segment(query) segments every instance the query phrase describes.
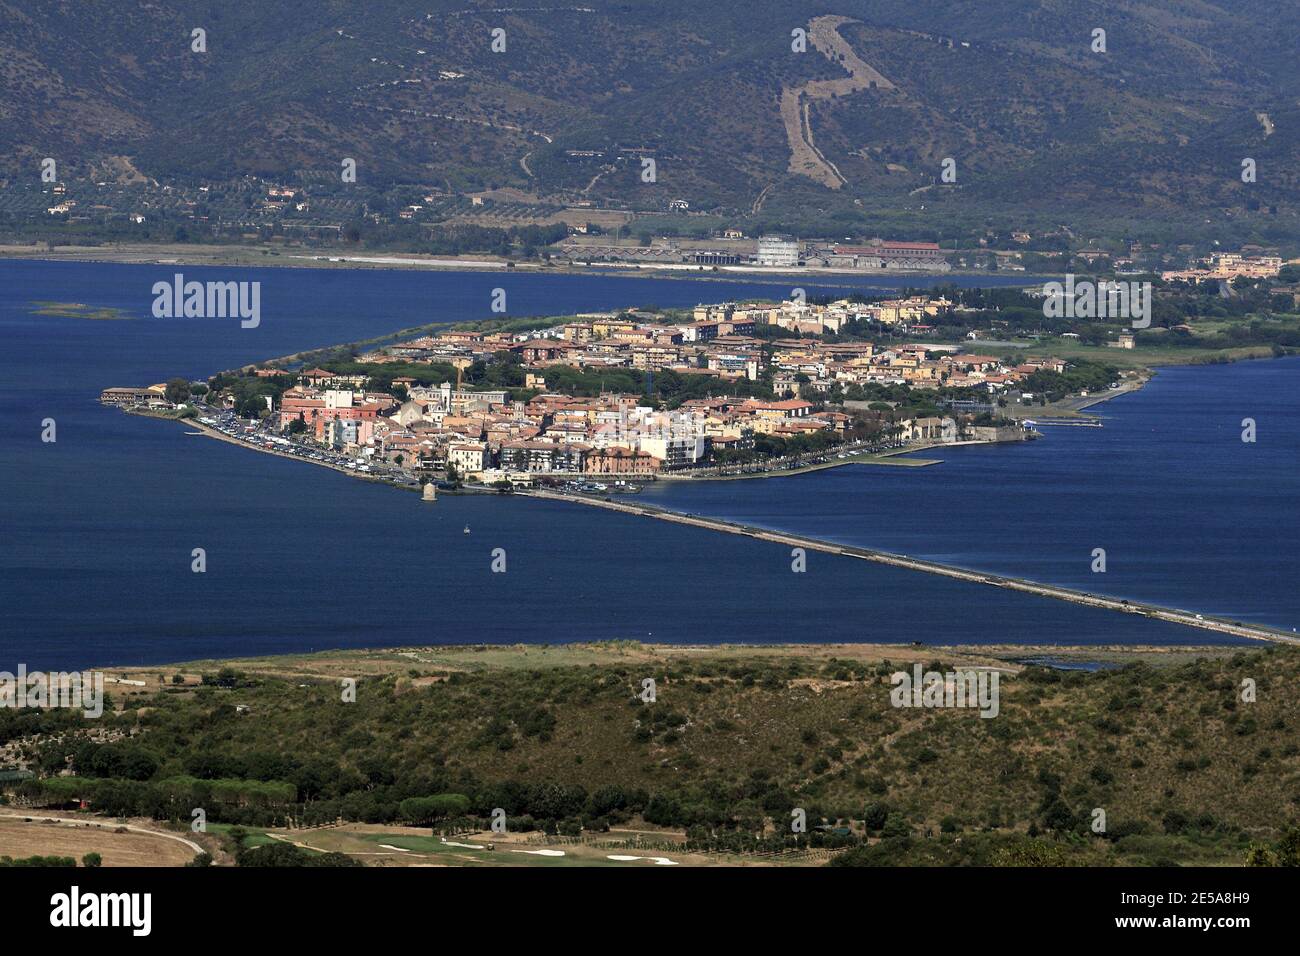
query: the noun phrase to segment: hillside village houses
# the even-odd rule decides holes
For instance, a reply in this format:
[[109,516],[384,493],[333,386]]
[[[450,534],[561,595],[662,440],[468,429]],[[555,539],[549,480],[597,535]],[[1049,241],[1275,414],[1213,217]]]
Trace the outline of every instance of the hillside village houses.
[[[381,347],[356,357],[360,363],[449,364],[458,368],[500,360],[499,353],[512,352],[526,371],[528,386],[543,390],[526,401],[511,398],[509,391],[421,385],[412,376],[395,376],[390,391],[366,390],[371,376],[311,368],[296,372],[297,384],[285,391],[273,415],[281,431],[303,432],[334,449],[409,466],[452,467],[460,476],[496,478],[517,474],[586,474],[644,476],[701,465],[717,450],[750,448],[758,434],[789,438],[826,431],[845,436],[854,426],[854,416],[820,404],[833,390],[871,383],[906,385],[913,388],[974,387],[996,397],[1040,368],[1064,370],[1061,360],[1043,359],[1006,367],[996,356],[962,353],[958,346],[914,343],[883,345],[867,341],[754,335],[764,325],[806,335],[841,331],[851,323],[867,320],[916,328],[953,306],[946,299],[915,297],[871,303],[724,303],[697,306],[687,323],[672,324],[656,313],[589,313],[559,326],[527,332],[451,330]],[[545,390],[546,369],[558,365],[632,369],[713,375],[725,381],[755,381],[770,372],[776,398],[716,397],[689,399],[670,412],[647,406],[638,395],[571,396]],[[896,423],[905,438],[938,438],[939,419]],[[280,369],[262,369],[258,375],[284,374]]]

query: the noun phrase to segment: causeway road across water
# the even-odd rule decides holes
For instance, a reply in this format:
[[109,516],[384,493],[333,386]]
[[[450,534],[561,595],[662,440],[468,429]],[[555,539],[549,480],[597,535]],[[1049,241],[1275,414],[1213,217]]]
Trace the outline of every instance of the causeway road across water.
[[1109,597],[1020,578],[1008,577],[872,549],[842,545],[819,539],[758,528],[720,519],[684,514],[645,504],[530,488],[515,494],[575,503],[733,534],[781,544],[899,567],[1124,613],[1134,613],[1169,622],[1249,639],[1300,645],[1297,635],[1261,625],[1252,625],[1178,609]]

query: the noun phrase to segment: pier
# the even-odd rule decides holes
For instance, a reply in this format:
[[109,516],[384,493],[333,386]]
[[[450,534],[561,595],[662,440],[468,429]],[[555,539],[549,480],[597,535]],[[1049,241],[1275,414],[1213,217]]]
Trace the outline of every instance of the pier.
[[1036,428],[1040,426],[1058,426],[1081,427],[1090,427],[1099,428],[1103,427],[1103,423],[1095,419],[1047,419],[1037,418],[1032,420],[1032,424]]

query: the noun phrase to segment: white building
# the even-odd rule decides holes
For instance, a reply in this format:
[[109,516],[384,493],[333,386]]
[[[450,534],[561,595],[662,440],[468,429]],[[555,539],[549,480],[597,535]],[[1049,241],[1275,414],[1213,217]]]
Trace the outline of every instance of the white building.
[[339,449],[358,444],[359,438],[360,420],[340,419],[335,419],[326,422],[324,437],[325,444],[332,448]]
[[663,461],[665,470],[692,466],[705,456],[705,440],[704,436],[666,435],[659,437],[641,436],[637,443],[637,450],[647,453]]
[[487,465],[487,446],[482,443],[462,443],[450,445],[448,451],[448,463],[454,466],[461,475],[469,475],[482,471]]
[[799,263],[799,243],[791,237],[778,235],[764,235],[757,240],[757,263],[762,266],[783,267],[797,267]]

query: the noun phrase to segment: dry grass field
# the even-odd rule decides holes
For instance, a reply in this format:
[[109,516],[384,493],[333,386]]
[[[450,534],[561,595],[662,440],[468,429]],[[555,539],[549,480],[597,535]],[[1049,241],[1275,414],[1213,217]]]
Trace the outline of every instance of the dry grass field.
[[100,853],[105,867],[159,867],[182,866],[194,858],[196,852],[181,842],[165,835],[128,830],[111,821],[80,822],[47,822],[58,819],[44,813],[35,813],[30,816],[11,816],[0,812],[0,855],[19,859],[34,856],[50,856],[73,857],[80,863],[83,856],[92,852]]

